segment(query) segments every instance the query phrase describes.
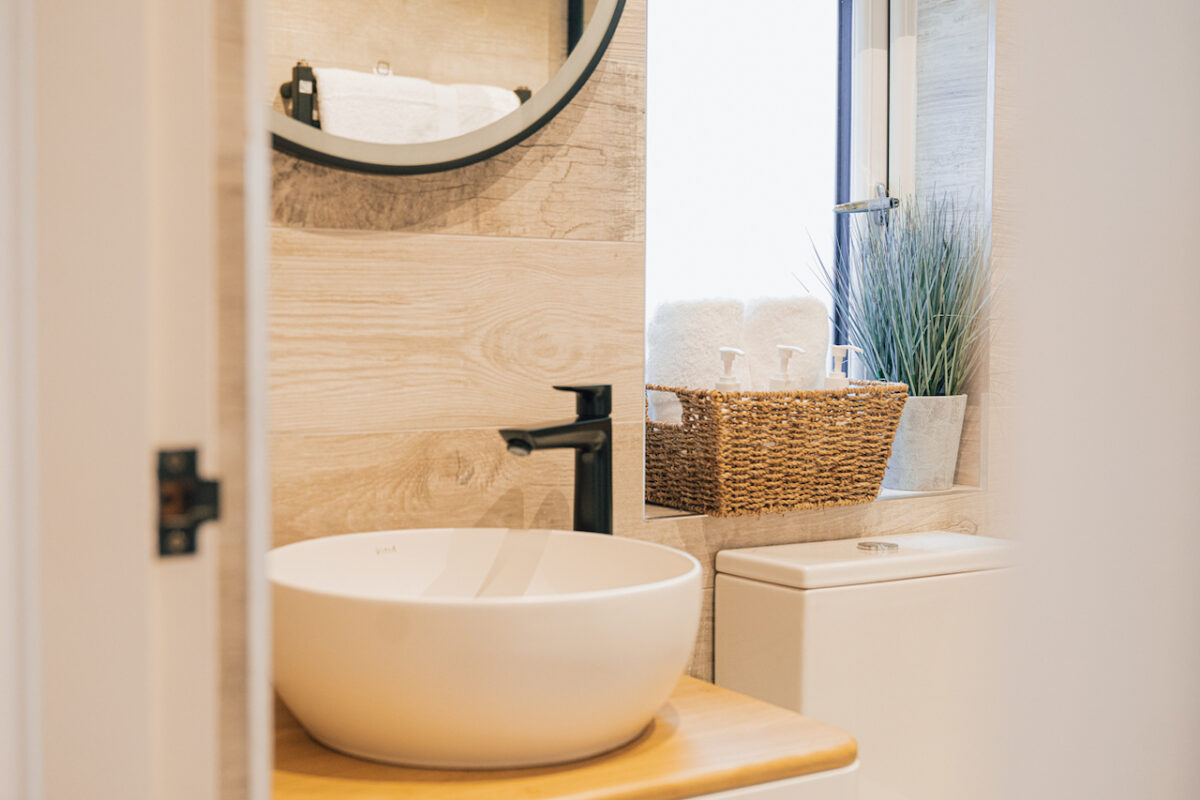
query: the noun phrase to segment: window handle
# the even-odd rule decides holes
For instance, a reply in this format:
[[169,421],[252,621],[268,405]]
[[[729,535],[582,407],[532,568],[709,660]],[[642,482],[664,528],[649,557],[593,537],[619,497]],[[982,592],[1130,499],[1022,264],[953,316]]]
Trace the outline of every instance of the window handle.
[[898,207],[900,199],[887,196],[887,188],[880,182],[876,187],[876,197],[869,200],[852,201],[835,205],[833,209],[834,213],[848,213],[879,212],[877,221],[881,223],[885,221],[886,212]]
[[862,201],[856,201],[844,203],[835,206],[833,210],[837,213],[856,213],[874,211],[888,211],[899,206],[899,200],[896,198],[885,197]]

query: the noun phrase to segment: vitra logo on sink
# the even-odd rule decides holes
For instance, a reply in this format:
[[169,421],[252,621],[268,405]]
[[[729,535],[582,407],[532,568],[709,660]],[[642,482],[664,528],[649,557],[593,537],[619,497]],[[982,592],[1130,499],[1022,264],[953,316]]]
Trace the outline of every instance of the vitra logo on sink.
[[375,551],[376,555],[380,555],[392,553],[396,553],[397,549],[396,545],[390,545],[388,546],[376,546]]

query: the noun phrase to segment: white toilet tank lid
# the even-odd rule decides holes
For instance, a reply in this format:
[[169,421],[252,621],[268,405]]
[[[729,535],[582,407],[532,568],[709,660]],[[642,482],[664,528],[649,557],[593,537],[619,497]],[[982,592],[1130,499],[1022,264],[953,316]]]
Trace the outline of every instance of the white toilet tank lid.
[[1015,546],[1006,540],[942,531],[926,532],[818,542],[778,545],[719,551],[716,558],[716,572],[802,589],[810,589],[878,582],[996,569],[1011,566],[1015,563]]

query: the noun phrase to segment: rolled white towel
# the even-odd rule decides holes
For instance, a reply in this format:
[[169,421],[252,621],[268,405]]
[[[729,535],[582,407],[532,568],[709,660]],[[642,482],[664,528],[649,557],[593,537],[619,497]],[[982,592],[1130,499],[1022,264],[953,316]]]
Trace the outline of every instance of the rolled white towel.
[[[722,370],[719,348],[727,346],[741,348],[743,343],[742,329],[744,305],[737,300],[707,300],[701,301],[664,303],[656,309],[647,329],[647,351],[646,382],[685,388],[713,389]],[[651,420],[678,423],[681,415],[681,405],[673,395],[651,394],[649,414]],[[749,371],[744,358],[735,362],[735,372],[745,388],[749,388]]]
[[322,130],[333,135],[363,141],[388,144],[427,142],[441,138],[437,85],[424,79],[362,72],[337,68],[314,68],[317,85],[317,101]]
[[440,85],[420,78],[364,72],[335,68],[314,68],[317,85],[317,98],[322,130],[333,135],[364,141],[388,144],[419,143],[451,138],[486,125],[518,108],[521,102],[514,92],[496,87],[471,84]]
[[790,359],[788,373],[800,390],[823,388],[830,334],[829,312],[824,303],[814,297],[794,297],[790,298],[760,298],[747,304],[744,323],[744,347],[750,372],[750,387],[758,392],[768,390],[770,378],[778,372],[779,360],[777,345],[782,344],[802,347],[806,352],[794,354]]
[[481,128],[505,116],[520,107],[520,99],[513,91],[494,86],[475,84],[454,84],[450,86],[455,91],[457,135]]

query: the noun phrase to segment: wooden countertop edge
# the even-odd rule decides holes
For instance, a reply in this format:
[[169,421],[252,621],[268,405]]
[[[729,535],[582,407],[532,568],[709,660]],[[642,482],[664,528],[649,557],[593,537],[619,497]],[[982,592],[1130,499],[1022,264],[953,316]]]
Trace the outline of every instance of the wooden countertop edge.
[[[527,785],[497,784],[491,793],[480,793],[479,780],[511,780],[516,774],[476,772],[456,790],[450,773],[426,772],[419,779],[429,796],[464,800],[494,796],[514,800],[680,800],[799,777],[849,766],[857,759],[857,743],[849,733],[706,682],[684,677],[671,699],[698,716],[694,723],[685,727],[682,753],[697,754],[714,746],[711,733],[714,706],[718,721],[725,719],[724,705],[730,709],[727,729],[732,747],[739,747],[739,728],[764,726],[775,729],[765,740],[775,739],[762,760],[749,759],[708,768],[701,761],[679,761],[673,774],[646,768],[646,760],[636,755],[638,744],[634,743],[624,776],[611,770],[611,754],[580,762],[573,781],[566,785],[531,771]],[[413,781],[398,774],[394,784],[383,773],[393,768],[341,756],[313,741],[281,704],[277,704],[276,751],[294,765],[297,757],[318,771],[297,771],[276,763],[274,800],[312,800],[337,797],[349,800],[377,800],[412,796]],[[809,750],[786,753],[787,741],[794,739],[798,746],[809,739]],[[719,737],[714,745],[722,749]]]
[[[839,746],[801,756],[783,758],[755,765],[752,769],[753,779],[748,781],[745,767],[731,768],[698,776],[669,784],[612,786],[597,787],[591,790],[562,795],[560,800],[687,800],[705,795],[800,777],[805,775],[838,769],[853,764],[857,756],[857,747],[853,738]],[[326,795],[306,792],[302,795],[290,792],[285,795],[290,800],[301,800]],[[289,733],[308,739],[303,730]]]
[[[560,800],[689,800],[711,794],[770,783],[841,768],[853,764],[857,756],[857,745],[852,738],[848,744],[803,756],[784,758],[757,764],[749,770],[744,767],[732,768],[706,774],[693,779],[656,787],[636,786],[597,789],[593,792],[578,793],[565,796]],[[753,780],[747,781],[744,774],[748,771],[753,771]]]

